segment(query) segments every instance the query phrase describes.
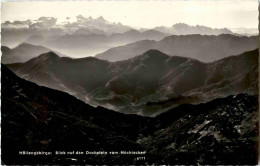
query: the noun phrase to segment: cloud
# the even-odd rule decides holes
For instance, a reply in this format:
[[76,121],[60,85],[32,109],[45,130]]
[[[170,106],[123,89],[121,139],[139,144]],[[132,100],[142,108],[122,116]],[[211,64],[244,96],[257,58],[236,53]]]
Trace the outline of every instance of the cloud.
[[45,28],[55,26],[57,21],[57,18],[51,17],[41,17],[37,20],[36,21],[36,22],[29,25],[30,28]]
[[2,25],[3,28],[28,28],[31,23],[31,21],[29,20],[25,20],[27,21],[15,21],[11,22],[9,21],[5,21]]
[[46,28],[55,26],[57,21],[57,18],[51,17],[41,17],[38,19],[33,21],[29,20],[23,21],[18,21],[16,20],[12,22],[8,21],[5,21],[3,24],[2,22],[2,27],[5,28]]
[[81,15],[77,15],[79,16],[76,16],[77,22],[82,23],[80,22],[85,22],[93,19],[94,18],[90,17],[87,18]]

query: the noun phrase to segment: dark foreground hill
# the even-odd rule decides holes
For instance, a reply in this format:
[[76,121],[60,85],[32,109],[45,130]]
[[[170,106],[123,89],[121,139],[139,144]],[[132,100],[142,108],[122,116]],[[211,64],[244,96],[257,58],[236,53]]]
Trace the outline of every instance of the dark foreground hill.
[[[21,165],[26,164],[253,164],[257,164],[257,124],[258,96],[250,96],[245,94],[241,94],[221,99],[217,99],[204,104],[194,105],[182,105],[154,118],[150,118],[133,115],[127,115],[108,110],[100,107],[92,107],[68,94],[37,85],[19,78],[6,67],[3,64],[1,68],[2,80],[1,84],[2,96],[2,106],[1,110],[2,120],[2,153],[2,164],[12,165],[17,164]],[[146,155],[85,155],[55,155],[55,151],[88,151],[145,151]],[[52,155],[19,155],[19,151],[39,152],[37,151],[52,152]],[[142,160],[137,160],[137,157],[146,157]]]
[[221,98],[241,93],[258,94],[258,50],[249,51],[239,55],[233,56],[209,63],[205,63],[189,58],[174,56],[172,57],[157,50],[149,50],[143,54],[128,60],[116,62],[110,62],[91,57],[78,59],[73,59],[65,57],[60,57],[51,52],[41,55],[24,63],[7,65],[12,70],[19,76],[35,83],[55,89],[67,92],[75,96],[79,99],[91,105],[99,105],[111,109],[126,113],[137,114],[148,116],[153,116],[184,103],[196,103],[207,102],[216,98]]

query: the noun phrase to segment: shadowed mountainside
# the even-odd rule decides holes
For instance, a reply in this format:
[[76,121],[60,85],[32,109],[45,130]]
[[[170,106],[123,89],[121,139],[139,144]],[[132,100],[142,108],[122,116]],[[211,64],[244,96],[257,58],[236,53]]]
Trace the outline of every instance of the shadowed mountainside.
[[[194,105],[183,105],[171,110],[154,118],[150,118],[133,115],[126,115],[112,111],[99,107],[92,107],[63,92],[39,86],[33,83],[24,80],[18,77],[14,74],[6,67],[1,65],[2,79],[1,86],[2,92],[2,122],[1,126],[2,130],[2,164],[77,164],[150,164],[257,164],[257,121],[258,97],[241,94],[221,99],[217,99],[204,104]],[[119,151],[123,150],[128,151],[146,151],[145,157],[146,161],[137,161],[135,155],[54,155],[56,150],[95,151]],[[19,155],[18,151],[49,151],[54,153],[50,156],[37,156],[29,155],[27,156]]]
[[157,50],[150,50],[143,54],[134,58],[127,60],[113,63],[91,57],[78,59],[73,59],[65,57],[60,57],[51,52],[43,54],[24,63],[11,64],[7,66],[21,77],[36,83],[42,85],[67,92],[75,96],[79,99],[92,105],[99,105],[122,112],[150,116],[154,116],[168,109],[184,103],[197,103],[206,102],[216,98],[225,97],[239,93],[258,94],[258,50],[247,52],[237,56],[232,56],[215,62],[207,63],[203,63],[193,59],[175,56],[171,57]]

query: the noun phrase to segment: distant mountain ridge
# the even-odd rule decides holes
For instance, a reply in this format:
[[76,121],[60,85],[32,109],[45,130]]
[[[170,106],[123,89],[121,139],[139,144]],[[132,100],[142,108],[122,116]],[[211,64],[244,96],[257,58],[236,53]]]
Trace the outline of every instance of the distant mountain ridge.
[[120,23],[111,23],[106,20],[101,16],[96,18],[88,17],[88,18],[81,15],[78,15],[75,22],[63,22],[62,24],[58,24],[57,21],[59,19],[52,17],[41,17],[37,20],[15,21],[12,22],[8,21],[2,23],[2,28],[5,29],[37,29],[41,30],[48,29],[52,28],[55,29],[77,30],[83,28],[88,28],[102,30],[109,34],[116,33],[122,33],[127,31],[132,28],[129,26],[124,25]]
[[[108,21],[101,16],[96,18],[90,17],[92,16],[87,17],[81,16],[83,15],[78,15],[75,22],[70,22],[68,19],[68,22],[63,22],[63,24],[57,24],[57,18],[49,17],[41,17],[37,20],[31,21],[32,20],[20,21],[16,21],[12,22],[8,21],[2,23],[2,28],[5,29],[44,29],[51,28],[56,29],[60,28],[70,32],[74,30],[78,33],[78,30],[93,30],[101,31],[107,34],[119,33],[123,33],[132,29],[137,29],[133,27],[124,25],[121,23],[112,23]],[[226,28],[212,28],[205,26],[199,25],[193,26],[183,23],[177,23],[170,27],[163,26],[152,28],[161,32],[166,33],[177,35],[197,34],[206,35],[232,34],[232,31]],[[143,29],[148,30],[144,28],[140,28],[141,32]]]
[[[171,27],[158,27],[150,29],[138,28],[124,25],[120,23],[112,23],[106,20],[102,17],[95,18],[78,15],[75,22],[71,22],[68,20],[62,24],[57,24],[57,18],[49,17],[41,17],[37,20],[17,21],[12,22],[8,21],[2,23],[2,45],[13,48],[23,43],[29,43],[35,45],[39,45],[51,48],[67,55],[72,56],[76,54],[81,54],[80,57],[91,56],[104,51],[110,48],[142,40],[160,40],[165,37],[171,35],[181,35],[196,34],[209,35],[232,34],[232,32],[226,28],[222,29],[215,29],[203,26],[191,26],[182,23],[176,24]],[[100,35],[104,35],[101,41],[96,41],[96,38],[101,38]],[[70,41],[66,41],[67,38],[74,38]],[[66,48],[66,45],[69,45],[72,44],[70,48]],[[127,31],[137,31],[134,33],[130,33]],[[87,47],[89,43],[94,47]],[[100,46],[95,42],[101,42]],[[109,41],[106,37],[110,36]],[[95,35],[100,36],[95,38]],[[78,43],[78,46],[74,43]],[[86,49],[83,49],[85,45]],[[148,32],[143,33],[144,31]]]
[[113,62],[118,61],[129,59],[141,54],[146,51],[152,49],[156,49],[169,55],[174,56],[180,56],[192,58],[199,60],[203,62],[211,62],[227,57],[231,55],[235,55],[258,48],[258,40],[257,36],[251,37],[246,37],[238,36],[227,34],[217,36],[197,35],[184,35],[178,36],[174,35],[166,37],[159,41],[150,41],[146,40],[128,44],[110,49],[102,53],[96,55],[95,57]]
[[[51,36],[63,36],[67,34],[95,34],[99,34],[110,35],[116,33],[123,33],[128,31],[133,28],[129,26],[126,26],[120,23],[111,23],[106,20],[101,16],[97,18],[88,17],[88,18],[81,15],[78,15],[75,22],[68,22],[64,24],[57,24],[57,18],[49,17],[41,17],[37,20],[17,21],[12,22],[8,21],[4,22],[1,27],[2,29],[2,44],[9,47],[15,47],[20,44],[28,40],[28,43],[34,44],[38,44],[43,42],[49,38],[49,37],[54,38]],[[30,43],[36,41],[37,43]]]
[[[26,46],[28,50],[22,50],[21,54],[24,56],[21,57],[35,57],[35,55],[29,55],[31,51],[37,52],[37,55],[44,53],[43,50],[54,51],[52,50],[58,51],[60,55],[62,54],[73,57],[77,56],[78,57],[94,56],[96,54],[104,51],[110,48],[129,43],[147,39],[152,40],[160,40],[167,36],[167,34],[162,33],[158,31],[153,30],[149,30],[144,32],[140,32],[132,29],[123,33],[115,33],[111,35],[106,34],[101,31],[93,29],[80,29],[72,34],[62,34],[62,32],[57,32],[58,35],[44,36],[45,32],[39,31],[39,34],[32,29],[32,36],[28,37],[19,45],[14,48],[20,47],[26,44],[31,46]],[[10,32],[15,39],[17,35],[20,39],[14,41],[19,43],[21,36],[15,33],[21,33],[21,35],[29,35],[28,32],[23,34],[23,31],[14,33]],[[32,45],[37,45],[39,51],[35,50]],[[8,39],[9,37],[4,34],[3,38]],[[15,60],[12,62],[19,62],[22,60],[16,61]],[[28,55],[24,55],[24,52],[28,53]],[[29,60],[28,58],[24,59]]]
[[165,27],[163,26],[159,27],[155,27],[154,29],[164,33],[167,33],[175,35],[186,35],[193,34],[210,35],[215,35],[228,34],[232,34],[234,33],[230,30],[226,28],[216,29],[218,28],[212,28],[204,26],[197,25],[195,26],[191,26],[187,24],[183,23],[178,23],[176,24],[175,24],[171,27]]
[[72,57],[78,56],[79,57],[94,56],[96,53],[105,51],[106,50],[117,46],[126,44],[134,42],[141,40],[160,40],[167,36],[167,34],[162,33],[158,31],[153,30],[149,30],[144,32],[140,32],[136,30],[132,29],[123,33],[115,33],[111,35],[107,35],[102,33],[102,32],[96,34],[94,33],[83,33],[79,32],[72,34],[68,34],[52,39],[43,41],[40,45],[56,50]]
[[[42,46],[38,46],[26,43],[23,43],[18,46],[12,49],[9,48],[5,46],[2,46],[1,49],[2,54],[1,58],[1,62],[4,64],[13,63],[24,62],[36,57],[40,54],[46,53],[52,51],[51,49]],[[53,51],[60,56],[66,56],[58,52],[55,51]]]
[[[183,103],[196,103],[205,102],[217,98],[240,93],[256,94],[258,91],[258,50],[247,52],[240,55],[227,58],[211,63],[204,63],[193,59],[175,56],[171,57],[157,50],[149,50],[143,54],[134,58],[128,60],[116,62],[110,62],[97,59],[92,57],[79,59],[61,58],[54,53],[46,53],[25,63],[8,65],[15,73],[21,77],[36,83],[42,85],[67,92],[75,96],[81,100],[92,105],[101,105],[105,107],[123,112],[151,116],[157,115],[168,108],[174,107]],[[166,104],[158,107],[153,105],[154,102],[167,101]]]

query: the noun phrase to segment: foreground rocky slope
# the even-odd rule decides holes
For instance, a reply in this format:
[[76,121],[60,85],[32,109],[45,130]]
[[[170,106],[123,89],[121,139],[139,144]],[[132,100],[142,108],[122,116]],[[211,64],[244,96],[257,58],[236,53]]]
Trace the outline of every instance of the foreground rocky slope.
[[[14,74],[6,67],[2,65],[1,69],[2,73],[2,155],[2,164],[103,164],[205,164],[257,164],[257,154],[256,154],[258,135],[257,130],[257,124],[258,96],[253,96],[241,94],[221,99],[217,99],[204,104],[194,105],[182,105],[154,118],[150,118],[133,115],[125,115],[99,107],[95,108],[88,105],[65,93],[39,86],[33,83],[21,79]],[[27,156],[19,155],[18,151],[49,151],[53,152],[58,150],[60,151],[67,150],[84,151],[89,150],[100,151],[119,151],[123,150],[128,151],[146,151],[145,160],[137,161],[135,155],[75,155]]]
[[[79,151],[86,150],[138,150],[143,150],[142,147],[133,141],[142,130],[137,130],[137,125],[146,125],[148,129],[147,121],[143,121],[143,118],[135,116],[127,116],[108,110],[99,107],[97,108],[91,107],[69,95],[65,93],[39,86],[21,79],[16,76],[4,66],[2,65],[2,139],[2,162],[5,164],[29,164],[44,163],[48,164],[55,163],[62,163],[58,159],[65,160],[69,156],[61,157],[53,156],[49,157],[35,156],[23,156],[19,155],[19,151],[54,151],[58,150],[62,151],[75,150]],[[106,163],[113,162],[122,164],[128,161],[133,161],[133,156],[126,156],[125,160],[115,158],[100,156],[93,156],[93,158],[84,159],[85,162],[94,164],[94,162]]]
[[210,63],[205,63],[189,58],[175,56],[171,57],[157,50],[149,50],[143,54],[131,59],[115,63],[97,59],[92,57],[77,59],[73,59],[65,57],[60,57],[51,52],[41,55],[24,63],[12,64],[7,66],[21,77],[41,85],[47,86],[51,88],[67,92],[75,96],[86,103],[94,105],[98,105],[122,112],[149,116],[153,116],[184,103],[197,103],[206,102],[216,98],[224,97],[241,93],[255,94],[259,91],[257,90],[258,80],[258,50],[249,51],[239,55],[226,58]]
[[156,118],[169,121],[170,117],[175,120],[171,124],[164,128],[155,132],[151,136],[144,138],[138,141],[152,154],[159,154],[153,161],[163,161],[167,163],[175,163],[190,164],[195,162],[198,164],[244,164],[249,163],[252,161],[257,161],[257,152],[259,135],[258,134],[258,100],[256,96],[252,97],[244,94],[233,96],[231,96],[224,99],[217,99],[211,102],[205,104],[201,104],[197,106],[186,105],[178,107],[170,112]]

